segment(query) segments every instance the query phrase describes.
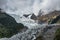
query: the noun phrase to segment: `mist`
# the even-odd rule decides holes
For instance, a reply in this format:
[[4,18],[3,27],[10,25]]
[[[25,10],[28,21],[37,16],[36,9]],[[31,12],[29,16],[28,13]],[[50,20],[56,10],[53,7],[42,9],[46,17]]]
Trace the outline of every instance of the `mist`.
[[[24,14],[32,14],[33,13],[37,16],[40,10],[41,10],[45,13],[42,13],[42,15],[48,14],[48,13],[53,11],[56,10],[60,10],[60,0],[0,0],[0,8],[4,9],[2,10],[4,11],[8,14],[12,14],[19,15],[18,19],[17,17],[13,17],[17,19],[16,22],[17,20],[20,24],[21,23],[30,28],[30,30],[29,28],[26,32],[20,33],[19,33],[15,35],[10,38],[4,38],[0,39],[1,40],[20,40],[21,39],[22,40],[27,39],[28,40],[29,39],[30,40],[32,37],[33,39],[34,40],[37,33],[38,34],[40,35],[40,31],[41,29],[46,27],[47,26],[43,24],[43,25],[35,23],[34,20],[23,17],[21,19],[20,16],[22,16]],[[44,32],[43,31],[43,33],[44,33]]]
[[7,1],[8,0],[0,0],[0,8],[1,8],[6,5]]
[[39,10],[41,10],[45,12],[42,14],[47,14],[49,12],[56,10],[60,10],[60,0],[0,0],[0,7],[8,13],[11,14],[21,15],[19,14],[23,15],[24,14],[30,14],[35,13],[33,14],[38,15]]

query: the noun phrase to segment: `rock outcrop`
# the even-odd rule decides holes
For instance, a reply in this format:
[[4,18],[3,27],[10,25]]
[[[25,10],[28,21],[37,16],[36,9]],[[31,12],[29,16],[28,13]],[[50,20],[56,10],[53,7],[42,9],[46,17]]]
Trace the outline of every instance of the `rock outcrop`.
[[32,14],[25,14],[22,16],[27,17]]
[[37,18],[38,17],[34,14],[32,14],[31,19],[36,20]]

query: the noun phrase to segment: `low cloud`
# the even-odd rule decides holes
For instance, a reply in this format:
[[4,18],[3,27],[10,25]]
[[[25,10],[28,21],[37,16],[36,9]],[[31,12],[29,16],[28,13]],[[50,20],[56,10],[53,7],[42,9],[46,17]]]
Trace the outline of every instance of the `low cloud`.
[[[42,9],[43,11],[45,11],[45,12],[49,12],[54,10],[60,10],[60,0],[0,0],[0,7],[4,7],[3,9],[8,12],[13,12],[14,14],[20,14],[21,13],[23,14],[23,13],[34,13],[35,15],[38,15],[39,10]],[[14,12],[15,12],[15,13]]]
[[7,2],[7,0],[0,0],[0,7],[3,7]]

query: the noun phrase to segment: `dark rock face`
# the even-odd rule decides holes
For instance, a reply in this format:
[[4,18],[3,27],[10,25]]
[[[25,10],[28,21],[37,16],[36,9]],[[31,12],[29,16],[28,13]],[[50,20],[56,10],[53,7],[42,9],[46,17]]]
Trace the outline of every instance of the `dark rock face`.
[[0,9],[0,38],[7,37],[11,37],[13,35],[17,33],[24,28],[24,25],[20,23],[17,23],[14,18],[4,12],[3,11],[2,13]]
[[36,20],[37,18],[35,14],[32,14],[31,19]]
[[25,14],[22,16],[27,17],[32,14]]
[[58,16],[54,19],[51,21],[51,24],[57,23],[58,20],[60,23],[59,19],[60,21],[60,15]]

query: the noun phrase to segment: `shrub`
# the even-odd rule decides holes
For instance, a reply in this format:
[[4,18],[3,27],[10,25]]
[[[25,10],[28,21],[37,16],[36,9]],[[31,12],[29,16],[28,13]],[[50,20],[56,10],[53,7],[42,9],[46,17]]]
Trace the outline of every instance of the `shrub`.
[[60,28],[58,29],[56,30],[58,31],[56,31],[54,40],[60,40]]

